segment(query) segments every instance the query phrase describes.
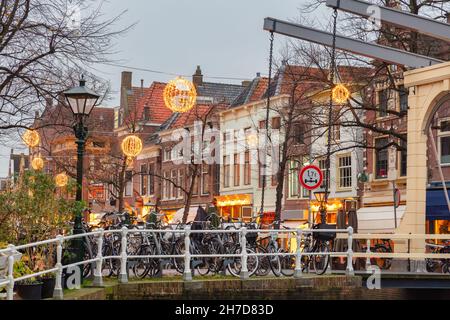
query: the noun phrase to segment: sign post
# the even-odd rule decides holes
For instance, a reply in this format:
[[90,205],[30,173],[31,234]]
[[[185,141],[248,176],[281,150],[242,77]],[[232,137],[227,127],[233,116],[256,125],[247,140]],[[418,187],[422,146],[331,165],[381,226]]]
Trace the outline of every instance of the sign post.
[[308,165],[303,168],[299,174],[298,178],[300,183],[305,189],[309,190],[309,213],[308,222],[311,228],[312,223],[311,218],[314,219],[312,215],[311,209],[312,191],[320,187],[323,181],[323,176],[322,172],[319,167],[312,165]]

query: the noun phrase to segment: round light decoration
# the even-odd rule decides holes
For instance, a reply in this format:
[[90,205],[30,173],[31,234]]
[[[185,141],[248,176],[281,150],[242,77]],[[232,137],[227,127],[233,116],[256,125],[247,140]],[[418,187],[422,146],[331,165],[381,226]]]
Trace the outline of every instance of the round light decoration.
[[195,87],[192,82],[189,81],[178,76],[176,79],[169,81],[164,90],[164,94],[163,94],[166,107],[175,112],[186,112],[192,109],[196,103],[196,99],[197,95]]
[[343,85],[341,84],[339,84],[335,86],[332,91],[332,98],[334,102],[341,104],[346,103],[350,97],[350,93],[348,89]]
[[64,173],[59,173],[55,178],[55,182],[58,187],[63,187],[67,185],[68,181],[68,176]]
[[123,153],[128,157],[134,158],[135,157],[141,153],[143,147],[142,142],[142,141],[139,137],[134,135],[130,135],[123,140],[121,146]]
[[44,165],[44,161],[41,157],[37,156],[39,157],[35,157],[32,161],[32,167],[35,171],[39,171],[43,169]]
[[32,148],[38,146],[40,141],[40,137],[38,132],[35,130],[30,130],[28,128],[22,136],[22,139],[27,146]]

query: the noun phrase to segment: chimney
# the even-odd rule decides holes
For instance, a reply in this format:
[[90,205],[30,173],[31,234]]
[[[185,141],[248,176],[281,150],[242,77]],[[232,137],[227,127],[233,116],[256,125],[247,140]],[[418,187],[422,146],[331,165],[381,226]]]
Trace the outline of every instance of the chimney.
[[257,78],[260,78],[261,77],[261,73],[259,72],[257,72],[256,75]]
[[198,86],[202,86],[203,84],[203,77],[201,69],[199,65],[198,65],[194,75],[192,77],[193,84],[197,87]]
[[120,106],[124,111],[128,111],[128,96],[131,92],[132,86],[132,72],[127,71],[123,71],[121,75],[121,79],[120,98]]

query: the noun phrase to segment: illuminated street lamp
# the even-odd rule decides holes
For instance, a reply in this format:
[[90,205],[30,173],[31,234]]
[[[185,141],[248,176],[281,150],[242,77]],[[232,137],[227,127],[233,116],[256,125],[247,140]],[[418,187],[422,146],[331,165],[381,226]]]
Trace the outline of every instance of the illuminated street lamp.
[[[77,148],[77,178],[76,201],[81,203],[82,199],[83,169],[83,160],[85,144],[88,132],[87,126],[85,128],[84,122],[98,102],[100,95],[85,87],[85,82],[83,75],[79,82],[79,86],[64,92],[64,95],[70,107],[76,121],[76,123],[73,128],[75,133]],[[83,232],[82,227],[82,212],[76,212],[75,216],[73,234],[80,234]],[[77,258],[79,262],[82,257],[83,244],[81,238],[74,240],[74,246],[77,251]]]
[[321,223],[326,223],[327,209],[326,205],[327,203],[328,197],[330,193],[331,192],[326,192],[326,191],[322,189],[318,189],[318,190],[314,192],[315,197],[317,201],[320,205],[319,210],[321,217]]

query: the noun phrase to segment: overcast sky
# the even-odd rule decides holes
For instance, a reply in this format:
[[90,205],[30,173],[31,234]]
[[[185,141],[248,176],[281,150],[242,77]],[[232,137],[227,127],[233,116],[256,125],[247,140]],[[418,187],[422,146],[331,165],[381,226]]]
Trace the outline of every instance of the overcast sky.
[[[104,11],[107,16],[112,16],[128,9],[121,21],[121,25],[126,26],[136,21],[137,25],[124,36],[117,39],[115,59],[120,60],[120,64],[132,67],[149,69],[183,75],[192,75],[197,65],[201,66],[206,81],[228,82],[237,83],[232,80],[219,80],[206,77],[253,78],[257,72],[268,74],[269,33],[263,30],[263,19],[268,16],[283,19],[295,19],[300,15],[299,8],[304,0],[127,0],[108,0],[104,6]],[[120,84],[120,73],[125,70],[133,71],[133,82],[135,86],[140,85],[140,79],[144,79],[145,86],[149,86],[152,81],[166,81],[174,76],[132,70],[125,68],[102,65],[97,65],[98,75],[110,81],[113,90],[111,99],[104,104],[110,106],[117,106],[119,101],[118,91]],[[7,176],[8,166],[9,146],[2,146],[0,150],[0,176]],[[275,51],[279,51],[285,42],[286,37],[276,36]],[[324,9],[318,17],[328,14],[328,9]]]

